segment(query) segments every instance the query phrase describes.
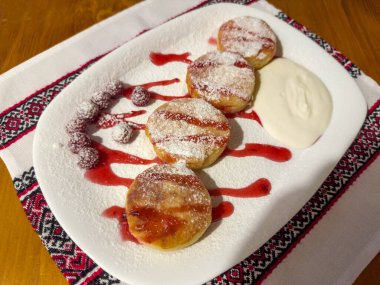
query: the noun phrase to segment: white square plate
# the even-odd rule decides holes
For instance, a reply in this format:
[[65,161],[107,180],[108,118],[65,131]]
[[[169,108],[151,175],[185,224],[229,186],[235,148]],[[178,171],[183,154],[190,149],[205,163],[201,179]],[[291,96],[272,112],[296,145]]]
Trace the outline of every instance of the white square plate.
[[[43,114],[36,129],[33,151],[36,174],[43,193],[55,216],[68,234],[91,258],[110,274],[130,284],[198,284],[209,280],[241,261],[265,242],[296,213],[315,192],[349,146],[360,129],[366,114],[366,105],[361,93],[354,81],[340,65],[320,47],[296,30],[275,17],[249,7],[231,4],[217,4],[191,12],[147,32],[110,53],[81,75],[52,102]],[[94,184],[84,178],[83,171],[76,166],[75,158],[66,147],[68,137],[64,129],[65,123],[74,116],[75,109],[80,102],[90,98],[92,94],[110,80],[120,79],[129,84],[137,84],[179,77],[180,83],[151,89],[157,92],[168,95],[181,95],[186,93],[185,77],[187,64],[177,62],[155,67],[149,60],[149,52],[176,53],[190,52],[193,59],[216,48],[208,43],[209,36],[215,36],[219,26],[228,19],[245,15],[250,15],[264,20],[273,28],[281,44],[281,55],[302,65],[320,77],[330,91],[333,102],[333,112],[330,124],[323,136],[312,146],[303,150],[292,150],[293,158],[286,163],[278,163],[258,157],[225,157],[209,168],[197,172],[208,187],[243,187],[264,176],[272,182],[272,192],[266,197],[248,199],[225,197],[212,198],[215,207],[222,199],[233,203],[235,207],[233,215],[212,225],[201,240],[188,248],[171,252],[162,252],[129,242],[123,242],[119,235],[117,221],[106,219],[100,215],[107,208],[113,205],[124,206],[127,188],[120,186],[108,187]],[[243,119],[231,119],[232,135],[230,147],[241,148],[248,142],[278,145],[256,122]],[[111,139],[111,129],[96,131],[93,135],[109,148],[122,150],[149,159],[155,157],[153,149],[144,133],[140,132],[133,142],[124,146],[114,143]],[[132,178],[149,166],[120,165],[114,164],[111,168],[120,176]],[[120,99],[110,110],[114,113],[126,112],[137,109],[126,99]],[[147,114],[135,118],[135,122],[144,123],[151,112],[163,102],[158,100],[146,108]]]

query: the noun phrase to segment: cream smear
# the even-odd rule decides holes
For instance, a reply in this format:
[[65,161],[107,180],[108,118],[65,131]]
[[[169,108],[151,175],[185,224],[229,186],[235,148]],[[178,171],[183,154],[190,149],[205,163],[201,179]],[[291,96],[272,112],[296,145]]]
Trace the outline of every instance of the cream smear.
[[278,58],[260,70],[258,70],[259,88],[255,99],[253,108],[259,116],[264,128],[269,134],[280,142],[288,146],[296,148],[305,148],[313,144],[325,131],[329,123],[332,112],[332,100],[329,92],[323,82],[314,74],[305,68],[288,59],[282,58]]

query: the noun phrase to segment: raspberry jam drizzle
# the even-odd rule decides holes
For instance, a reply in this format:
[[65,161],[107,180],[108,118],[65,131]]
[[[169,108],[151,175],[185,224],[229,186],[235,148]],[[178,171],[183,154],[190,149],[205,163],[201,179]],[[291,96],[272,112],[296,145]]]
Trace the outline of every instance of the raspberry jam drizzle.
[[228,201],[223,201],[217,206],[213,208],[212,209],[212,222],[215,222],[232,215],[234,211],[234,207],[232,203]]
[[132,209],[128,211],[128,217],[137,217],[139,220],[139,224],[135,226],[134,230],[140,231],[144,232],[144,236],[140,237],[140,241],[144,243],[151,243],[165,237],[173,235],[184,226],[184,221],[180,218],[175,215],[169,214],[151,207],[137,207],[136,209]]
[[[106,209],[102,212],[102,216],[111,219],[117,219],[119,226],[119,230],[122,241],[130,241],[136,243],[140,242],[131,234],[126,216],[126,208],[115,205]],[[234,207],[232,203],[227,201],[223,201],[217,206],[212,208],[212,222],[215,222],[232,215],[234,211]]]
[[128,178],[124,178],[117,175],[112,171],[111,166],[112,163],[134,164],[137,165],[146,165],[154,163],[159,163],[160,161],[156,158],[152,160],[144,159],[121,151],[110,149],[99,143],[93,142],[93,147],[99,151],[100,158],[100,162],[96,167],[92,169],[86,170],[85,177],[92,182],[96,184],[110,186],[125,186],[129,187],[134,179]]
[[[131,96],[133,91],[135,87],[140,86],[146,89],[148,89],[157,86],[165,86],[173,84],[180,82],[181,81],[177,78],[172,78],[174,79],[151,82],[146,83],[138,85],[132,85],[125,88],[123,92],[123,96],[128,99],[131,99]],[[151,98],[156,100],[169,101],[175,99],[186,98],[190,98],[190,95],[188,94],[178,96],[174,96],[164,95],[151,91],[148,90],[149,93]]]
[[208,39],[208,43],[211,45],[217,45],[217,39],[215,37],[211,37]]
[[111,206],[102,212],[102,216],[112,219],[117,219],[117,220],[119,224],[119,228],[121,239],[124,241],[130,241],[135,243],[139,243],[137,239],[130,233],[128,222],[126,216],[126,209],[122,207],[118,206]]
[[165,54],[157,52],[151,52],[149,56],[152,63],[158,66],[161,66],[171,62],[182,62],[188,64],[192,63],[192,61],[188,58],[191,54],[188,52],[181,54]]
[[192,116],[177,112],[165,111],[159,111],[158,114],[161,117],[167,120],[184,121],[190,124],[198,126],[203,128],[208,127],[210,127],[225,131],[230,129],[229,124],[226,122],[219,122],[211,120],[204,119],[202,120]]
[[252,110],[251,112],[240,111],[240,112],[233,114],[227,114],[226,117],[230,119],[235,118],[242,118],[249,119],[255,121],[261,126],[262,126],[262,123],[259,117],[256,112]]
[[241,188],[219,188],[211,190],[209,190],[209,194],[212,196],[221,196],[221,195],[233,197],[246,198],[252,198],[261,197],[269,194],[269,193],[271,189],[271,184],[268,179],[263,178],[261,178],[256,181],[245,187]]
[[174,79],[165,80],[150,82],[139,85],[140,86],[144,88],[148,89],[152,87],[159,86],[165,86],[177,83],[181,82],[180,81],[180,79],[176,78],[172,78]]
[[128,118],[138,116],[146,113],[146,111],[144,110],[139,110],[137,111],[133,111],[126,113],[114,114],[106,113],[102,113],[96,123],[97,127],[101,129],[105,129],[110,128],[120,123],[124,122],[129,124],[133,129],[137,130],[141,130],[145,129],[145,125],[144,124],[140,124],[126,120]]
[[244,149],[236,150],[226,149],[223,154],[225,156],[243,157],[250,156],[259,156],[277,162],[285,162],[291,159],[292,155],[290,151],[286,148],[263,144],[250,143],[246,143]]

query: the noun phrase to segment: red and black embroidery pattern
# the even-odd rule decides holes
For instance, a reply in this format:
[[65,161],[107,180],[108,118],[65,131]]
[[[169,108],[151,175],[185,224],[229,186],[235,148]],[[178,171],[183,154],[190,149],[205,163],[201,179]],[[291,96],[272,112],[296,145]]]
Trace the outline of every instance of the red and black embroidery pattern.
[[62,228],[55,218],[47,204],[36,179],[33,166],[30,170],[25,172],[21,177],[15,178],[13,182],[22,205],[27,216],[33,228],[39,235],[43,243],[48,250],[52,258],[70,284],[74,284],[93,271],[98,267],[70,238]]
[[29,96],[20,102],[4,111],[0,115],[0,150],[5,148],[15,142],[23,136],[34,130],[42,113],[50,102],[69,84],[86,69],[89,67],[101,57],[101,56],[88,62],[75,71],[66,75],[49,85]]

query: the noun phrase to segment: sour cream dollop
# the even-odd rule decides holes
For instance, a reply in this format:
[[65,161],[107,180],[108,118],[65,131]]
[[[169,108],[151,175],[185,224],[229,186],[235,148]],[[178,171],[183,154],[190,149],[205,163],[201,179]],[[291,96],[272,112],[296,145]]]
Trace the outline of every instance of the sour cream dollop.
[[290,147],[299,148],[305,148],[310,146],[324,133],[329,123],[332,113],[333,106],[330,94],[323,82],[313,73],[289,59],[279,58],[274,60],[266,66],[258,71],[259,88],[255,98],[253,108],[259,116],[264,128],[269,134],[280,142]]

